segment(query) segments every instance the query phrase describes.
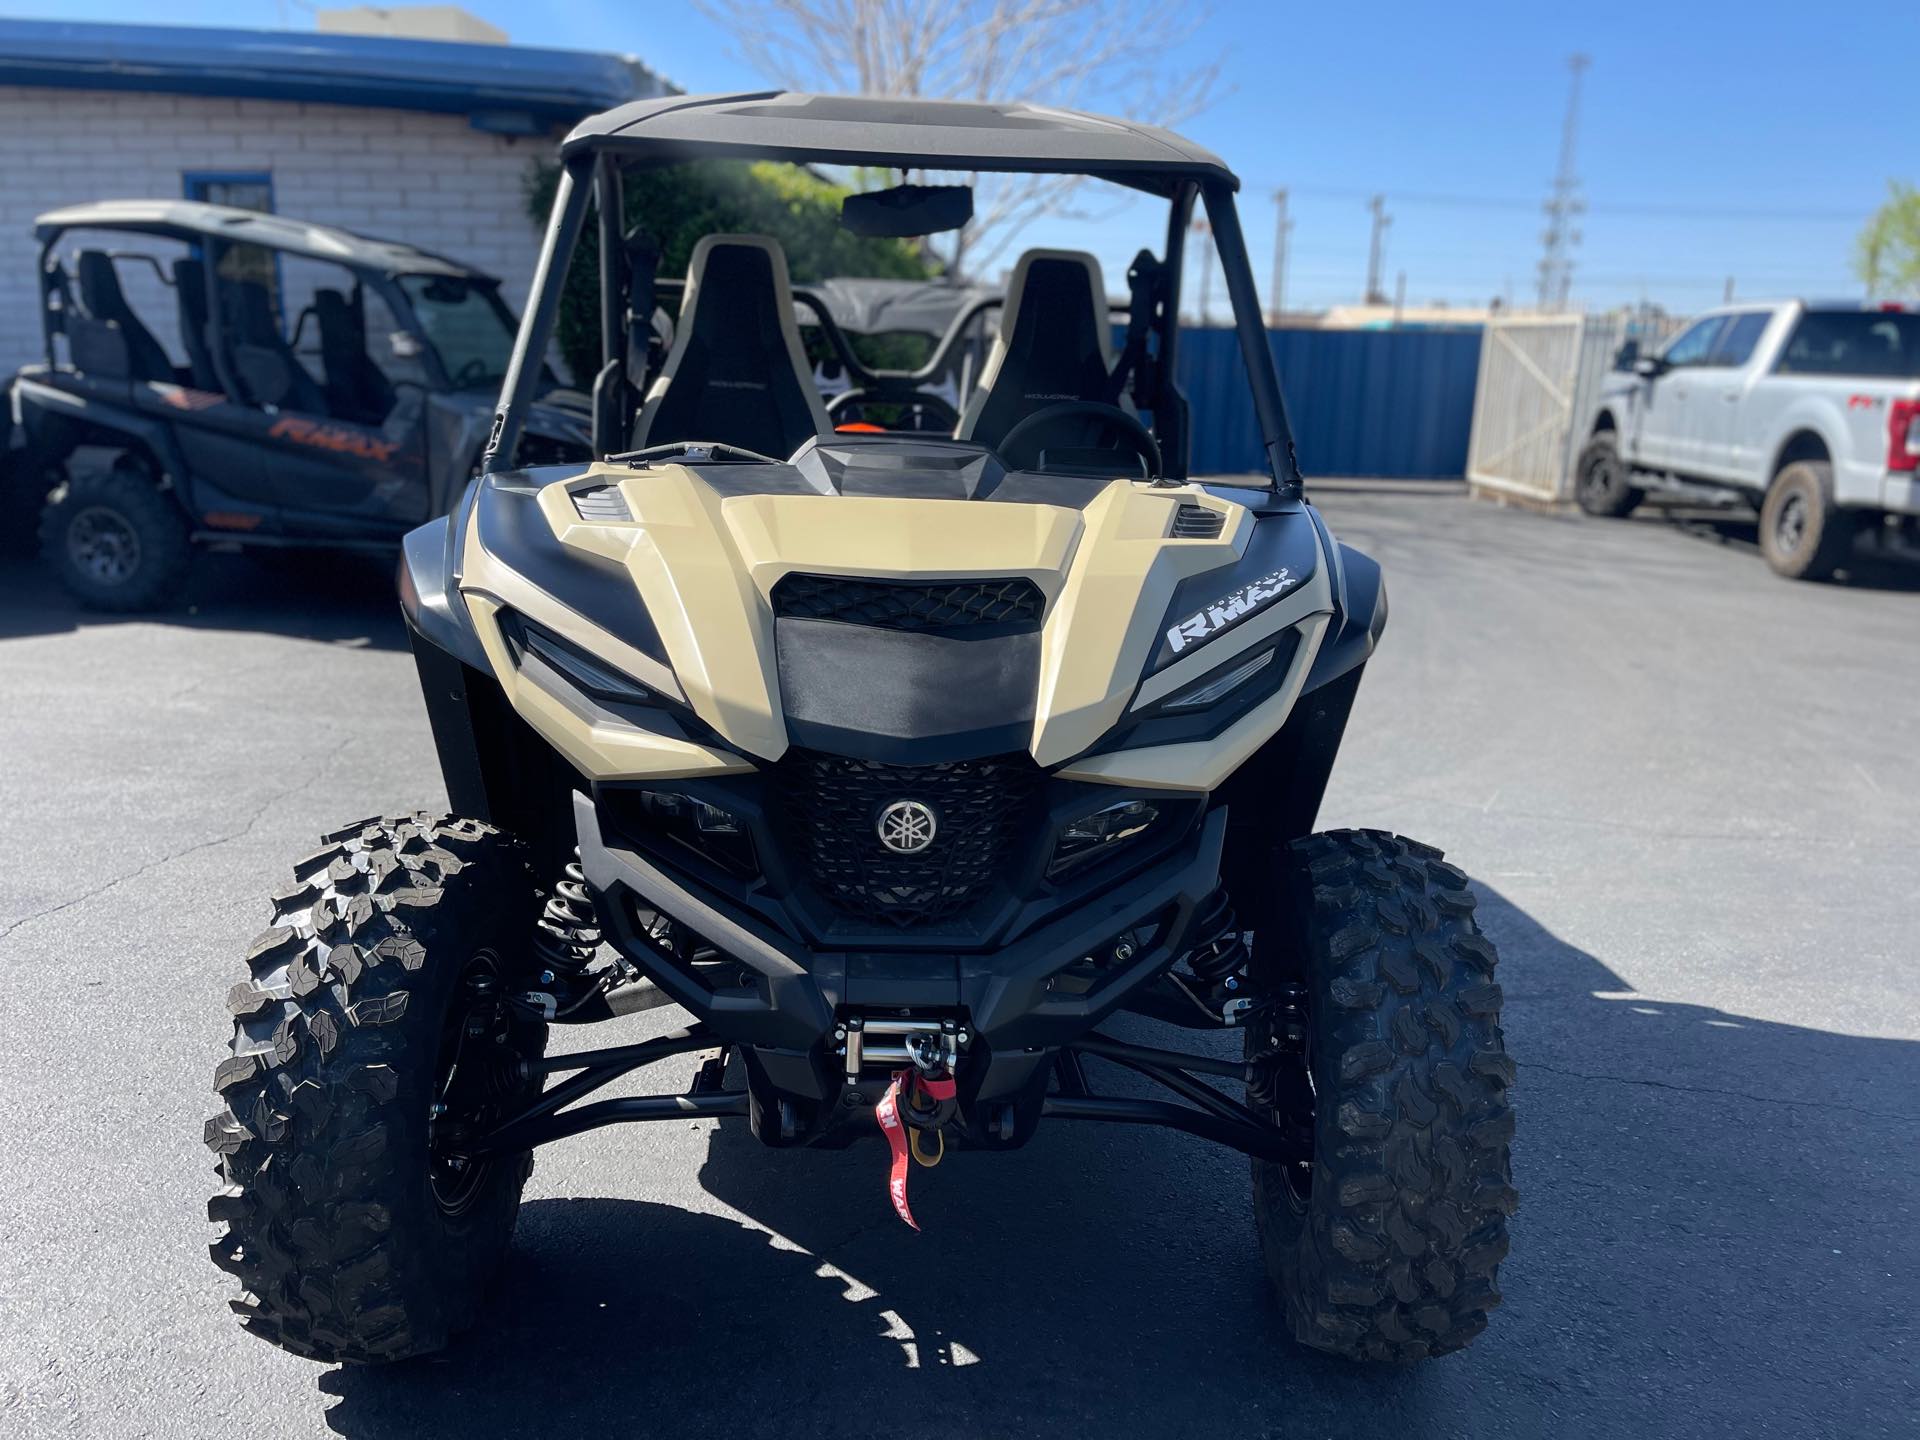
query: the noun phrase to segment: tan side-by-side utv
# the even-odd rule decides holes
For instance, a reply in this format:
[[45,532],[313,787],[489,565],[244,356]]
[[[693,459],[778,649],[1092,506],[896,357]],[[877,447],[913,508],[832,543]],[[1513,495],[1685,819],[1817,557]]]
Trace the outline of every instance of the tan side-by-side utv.
[[[1336,540],[1305,498],[1224,163],[1167,131],[1047,108],[779,95],[646,100],[584,122],[563,144],[564,172],[481,474],[453,511],[407,537],[399,586],[452,810],[349,824],[298,865],[230,998],[236,1028],[207,1135],[227,1184],[209,1207],[246,1327],[293,1352],[332,1361],[386,1361],[437,1349],[474,1320],[505,1252],[535,1145],[620,1122],[736,1116],[770,1147],[885,1141],[902,1218],[911,1159],[1020,1146],[1065,1121],[1164,1126],[1250,1155],[1258,1251],[1295,1338],[1361,1360],[1409,1361],[1463,1347],[1487,1322],[1515,1200],[1500,990],[1466,877],[1432,848],[1379,831],[1313,831],[1356,688],[1388,614],[1378,565]],[[1165,223],[1129,267],[1123,328],[1092,255],[1033,249],[1013,267],[990,348],[962,404],[916,392],[913,374],[860,374],[861,421],[837,429],[813,380],[781,246],[761,235],[709,235],[669,266],[622,195],[633,170],[723,158],[935,176],[1028,172],[1085,177],[1163,202]],[[1230,296],[1268,474],[1216,484],[1187,476],[1189,407],[1176,381],[1182,241],[1203,204]],[[515,468],[569,263],[587,231],[599,257],[603,365],[593,389],[592,462]],[[848,196],[842,223],[857,236],[925,237],[969,222],[967,184],[904,184]],[[689,1013],[685,1030],[549,1057],[551,1031],[672,1003]],[[685,1093],[587,1100],[640,1065],[706,1053]],[[1100,1095],[1091,1060],[1148,1076],[1169,1098]],[[1167,1028],[1154,1047],[1102,1031],[1123,1010]]]

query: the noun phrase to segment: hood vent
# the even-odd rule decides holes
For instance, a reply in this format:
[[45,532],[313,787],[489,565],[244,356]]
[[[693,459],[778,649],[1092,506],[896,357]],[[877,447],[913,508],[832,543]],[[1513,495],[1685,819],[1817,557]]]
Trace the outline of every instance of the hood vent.
[[870,578],[790,573],[777,582],[771,596],[775,615],[779,618],[825,620],[884,629],[972,635],[1022,633],[1038,629],[1045,601],[1042,592],[1029,578],[905,582]]
[[624,498],[616,484],[608,483],[579,488],[570,493],[576,511],[582,519],[591,522],[630,522],[633,518]]
[[1171,538],[1192,540],[1218,538],[1224,527],[1225,516],[1222,512],[1203,506],[1191,503],[1181,503],[1177,509],[1171,532]]

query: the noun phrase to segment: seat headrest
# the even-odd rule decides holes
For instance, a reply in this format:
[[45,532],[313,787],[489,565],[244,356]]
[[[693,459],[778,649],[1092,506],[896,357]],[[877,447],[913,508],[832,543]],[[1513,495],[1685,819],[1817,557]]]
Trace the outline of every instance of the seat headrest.
[[1041,335],[1057,334],[1063,325],[1078,340],[1089,330],[1109,368],[1113,360],[1111,325],[1103,276],[1098,259],[1087,251],[1034,249],[1024,252],[1016,262],[998,323],[1001,342],[1010,344],[1024,316]]
[[813,381],[795,318],[787,262],[778,241],[760,235],[711,235],[698,240],[689,258],[685,287],[670,349],[651,387],[635,429],[635,446],[679,439],[718,441],[785,457],[812,435],[830,433],[832,427]]
[[95,319],[115,319],[128,309],[112,258],[101,250],[84,250],[76,256],[76,271],[81,302],[87,313]]
[[1053,405],[1075,400],[1105,401],[1114,362],[1111,323],[1098,259],[1083,251],[1036,249],[1023,253],[1015,265],[1001,313],[998,332],[957,431],[957,437],[992,446],[1028,416]]
[[359,319],[349,301],[339,290],[331,288],[320,288],[313,292],[312,301],[317,321],[324,333],[331,329],[341,332],[357,332],[360,327]]

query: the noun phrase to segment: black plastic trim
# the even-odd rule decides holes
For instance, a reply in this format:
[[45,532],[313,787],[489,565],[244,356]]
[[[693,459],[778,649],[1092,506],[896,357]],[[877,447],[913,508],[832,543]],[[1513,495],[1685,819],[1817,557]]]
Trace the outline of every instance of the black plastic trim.
[[[606,839],[593,801],[577,795],[574,810],[582,862],[609,942],[725,1041],[781,1052],[799,1064],[788,1066],[781,1082],[818,1099],[839,1086],[824,1053],[837,1008],[950,1010],[967,1015],[991,1058],[977,1098],[1003,1093],[1001,1086],[1024,1083],[1031,1069],[1019,1050],[1065,1045],[1095,1026],[1140,986],[1183,954],[1195,913],[1217,886],[1227,813],[1214,809],[1183,844],[1123,887],[1112,888],[990,953],[949,953],[816,950],[783,936],[711,894],[699,894],[642,855]],[[666,915],[745,967],[754,983],[720,989],[641,938],[639,909]],[[1047,986],[1054,975],[1125,930],[1153,926],[1154,939],[1085,994],[1055,994]],[[1003,1055],[1014,1060],[996,1078],[995,1067]]]
[[[484,479],[473,507],[473,522],[483,549],[536,588],[587,621],[615,635],[640,652],[664,665],[669,663],[662,639],[625,566],[590,552],[564,546],[555,535],[537,499],[541,481],[534,472],[509,472]],[[572,467],[559,467],[559,473],[574,474]]]

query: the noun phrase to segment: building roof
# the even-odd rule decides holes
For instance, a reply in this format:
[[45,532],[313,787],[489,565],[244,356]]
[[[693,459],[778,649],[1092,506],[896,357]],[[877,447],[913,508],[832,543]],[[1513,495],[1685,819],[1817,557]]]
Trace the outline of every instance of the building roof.
[[873,165],[894,168],[1093,174],[1163,194],[1182,180],[1215,181],[1237,187],[1238,181],[1219,157],[1160,127],[1030,104],[811,95],[778,91],[698,96],[677,95],[638,100],[581,121],[563,143],[563,153],[605,150],[663,162],[707,154],[790,160],[805,164]]
[[0,84],[271,99],[466,114],[481,128],[525,134],[670,88],[634,59],[601,53],[344,34],[0,19]]
[[391,274],[434,274],[489,279],[484,273],[407,244],[373,238],[276,215],[190,200],[102,200],[58,209],[37,216],[34,234],[43,242],[68,229],[113,230],[162,235],[188,241],[213,237],[236,243],[251,243],[290,253]]

